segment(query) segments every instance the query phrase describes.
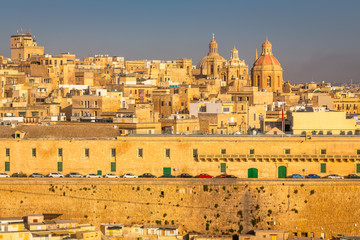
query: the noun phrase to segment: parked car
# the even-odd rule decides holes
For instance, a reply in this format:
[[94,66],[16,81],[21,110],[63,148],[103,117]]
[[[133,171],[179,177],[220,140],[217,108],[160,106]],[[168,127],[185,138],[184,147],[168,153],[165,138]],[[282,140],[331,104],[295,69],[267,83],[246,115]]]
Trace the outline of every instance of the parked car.
[[305,176],[298,174],[293,174],[288,177],[290,178],[303,179],[305,179]]
[[230,175],[225,173],[217,176],[215,177],[217,178],[238,178],[236,176],[232,175]]
[[355,179],[360,178],[360,176],[355,174],[350,174],[346,177],[349,178]]
[[89,178],[100,178],[103,176],[99,175],[92,173],[91,173],[87,175],[84,177]]
[[316,174],[309,174],[307,177],[307,178],[316,179],[323,178],[321,177]]
[[42,178],[45,176],[39,173],[34,173],[29,176],[29,177],[36,178]]
[[58,178],[64,178],[64,175],[61,174],[57,172],[52,172],[48,174],[47,177]]
[[331,174],[327,176],[326,177],[326,178],[333,179],[344,179],[344,177],[337,174]]
[[201,174],[196,177],[199,178],[212,178],[214,177],[210,175],[205,173],[201,173]]
[[109,174],[104,175],[104,178],[119,178],[119,176],[112,173],[107,173]]
[[76,172],[72,172],[68,174],[67,173],[66,177],[75,178],[82,178],[84,177],[80,174]]
[[176,177],[170,174],[165,174],[159,177],[160,178],[174,178]]
[[130,173],[127,173],[122,176],[124,178],[138,178],[138,176]]
[[20,172],[16,172],[18,173],[13,173],[11,177],[27,177],[27,174]]
[[180,178],[193,178],[193,176],[189,174],[185,173],[181,174],[177,177]]
[[8,174],[4,173],[0,173],[0,178],[9,178],[10,176]]
[[141,178],[156,178],[156,176],[151,174],[152,173],[145,173],[139,176]]

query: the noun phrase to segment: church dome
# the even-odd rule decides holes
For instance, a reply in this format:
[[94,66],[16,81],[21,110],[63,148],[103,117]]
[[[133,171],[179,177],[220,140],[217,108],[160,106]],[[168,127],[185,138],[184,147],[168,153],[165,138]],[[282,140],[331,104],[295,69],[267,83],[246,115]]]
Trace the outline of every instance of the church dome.
[[208,64],[207,64],[209,61],[216,62],[226,63],[226,61],[223,57],[219,55],[218,50],[218,45],[214,38],[214,34],[213,34],[211,42],[209,44],[209,50],[208,55],[203,58],[199,63],[197,66],[198,69],[203,69],[203,70],[207,69]]
[[272,51],[272,45],[269,40],[268,42],[267,36],[266,39],[264,43],[262,45],[262,52],[260,57],[255,60],[254,65],[255,66],[274,65],[280,66],[280,64],[278,60],[273,56]]
[[279,62],[274,56],[270,55],[263,55],[261,56],[255,61],[254,66],[271,65],[276,65],[280,66],[280,63]]

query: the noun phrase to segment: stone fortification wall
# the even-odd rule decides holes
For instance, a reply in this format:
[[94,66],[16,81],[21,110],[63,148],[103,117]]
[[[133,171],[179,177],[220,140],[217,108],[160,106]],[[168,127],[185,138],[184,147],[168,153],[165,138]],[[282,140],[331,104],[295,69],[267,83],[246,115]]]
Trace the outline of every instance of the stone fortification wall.
[[[145,136],[121,137],[112,140],[84,139],[48,139],[30,138],[30,132],[26,133],[24,139],[0,139],[0,171],[6,171],[11,174],[20,171],[30,174],[34,172],[39,172],[43,174],[58,171],[64,174],[71,172],[78,172],[82,174],[95,173],[103,174],[111,172],[120,175],[128,172],[139,175],[148,172],[158,176],[163,174],[167,168],[174,176],[185,172],[194,175],[204,172],[213,175],[218,175],[224,171],[242,178],[249,178],[249,169],[257,169],[259,178],[278,178],[281,174],[279,167],[284,169],[283,177],[297,172],[304,175],[315,173],[323,176],[333,173],[344,175],[355,173],[360,173],[360,137],[356,136],[344,137],[314,137],[310,140],[303,137],[236,137],[232,136],[214,137],[209,136],[195,137],[174,136],[170,137],[158,136]],[[25,139],[28,134],[30,139]]]
[[74,180],[70,179],[60,180],[0,180],[0,217],[20,216],[37,213],[62,214],[59,219],[76,219],[82,222],[90,222],[96,225],[115,222],[128,224],[133,223],[156,224],[179,224],[181,233],[193,231],[212,234],[229,234],[244,233],[253,229],[283,229],[292,233],[297,232],[307,232],[310,236],[313,232],[315,237],[325,236],[327,238],[340,233],[347,235],[359,235],[360,211],[360,186],[358,181],[346,180],[333,181],[329,180],[282,180],[267,181],[256,180],[252,181],[215,179],[211,180],[110,180]]

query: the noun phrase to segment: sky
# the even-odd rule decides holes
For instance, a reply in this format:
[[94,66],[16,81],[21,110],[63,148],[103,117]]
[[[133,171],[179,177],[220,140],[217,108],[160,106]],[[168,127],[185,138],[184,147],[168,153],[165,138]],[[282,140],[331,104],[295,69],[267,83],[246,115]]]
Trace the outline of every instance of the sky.
[[0,17],[0,54],[10,58],[10,36],[22,28],[24,32],[29,31],[36,36],[38,45],[45,46],[45,52],[51,54],[69,52],[75,54],[80,58],[97,54],[107,54],[111,56],[121,56],[128,60],[144,59],[173,60],[180,58],[192,58],[194,66],[208,53],[208,45],[214,32],[220,54],[226,59],[230,59],[230,51],[235,45],[239,52],[239,57],[245,60],[251,70],[254,61],[255,49],[261,52],[261,45],[267,36],[273,47],[273,53],[284,69],[284,80],[293,83],[315,82],[324,81],[334,83],[360,83],[360,46],[360,0],[307,0],[299,1],[279,0],[267,1],[263,0],[251,1],[230,0],[226,1],[214,0],[155,0],[151,1],[123,0],[64,0],[60,1],[44,0],[2,1],[2,13]]

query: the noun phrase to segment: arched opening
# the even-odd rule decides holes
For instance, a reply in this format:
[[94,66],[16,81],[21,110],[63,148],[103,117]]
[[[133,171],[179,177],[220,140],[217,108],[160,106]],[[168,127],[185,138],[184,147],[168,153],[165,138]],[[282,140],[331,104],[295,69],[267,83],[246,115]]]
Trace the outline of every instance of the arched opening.
[[271,87],[271,76],[268,76],[267,79],[267,86],[270,87]]

